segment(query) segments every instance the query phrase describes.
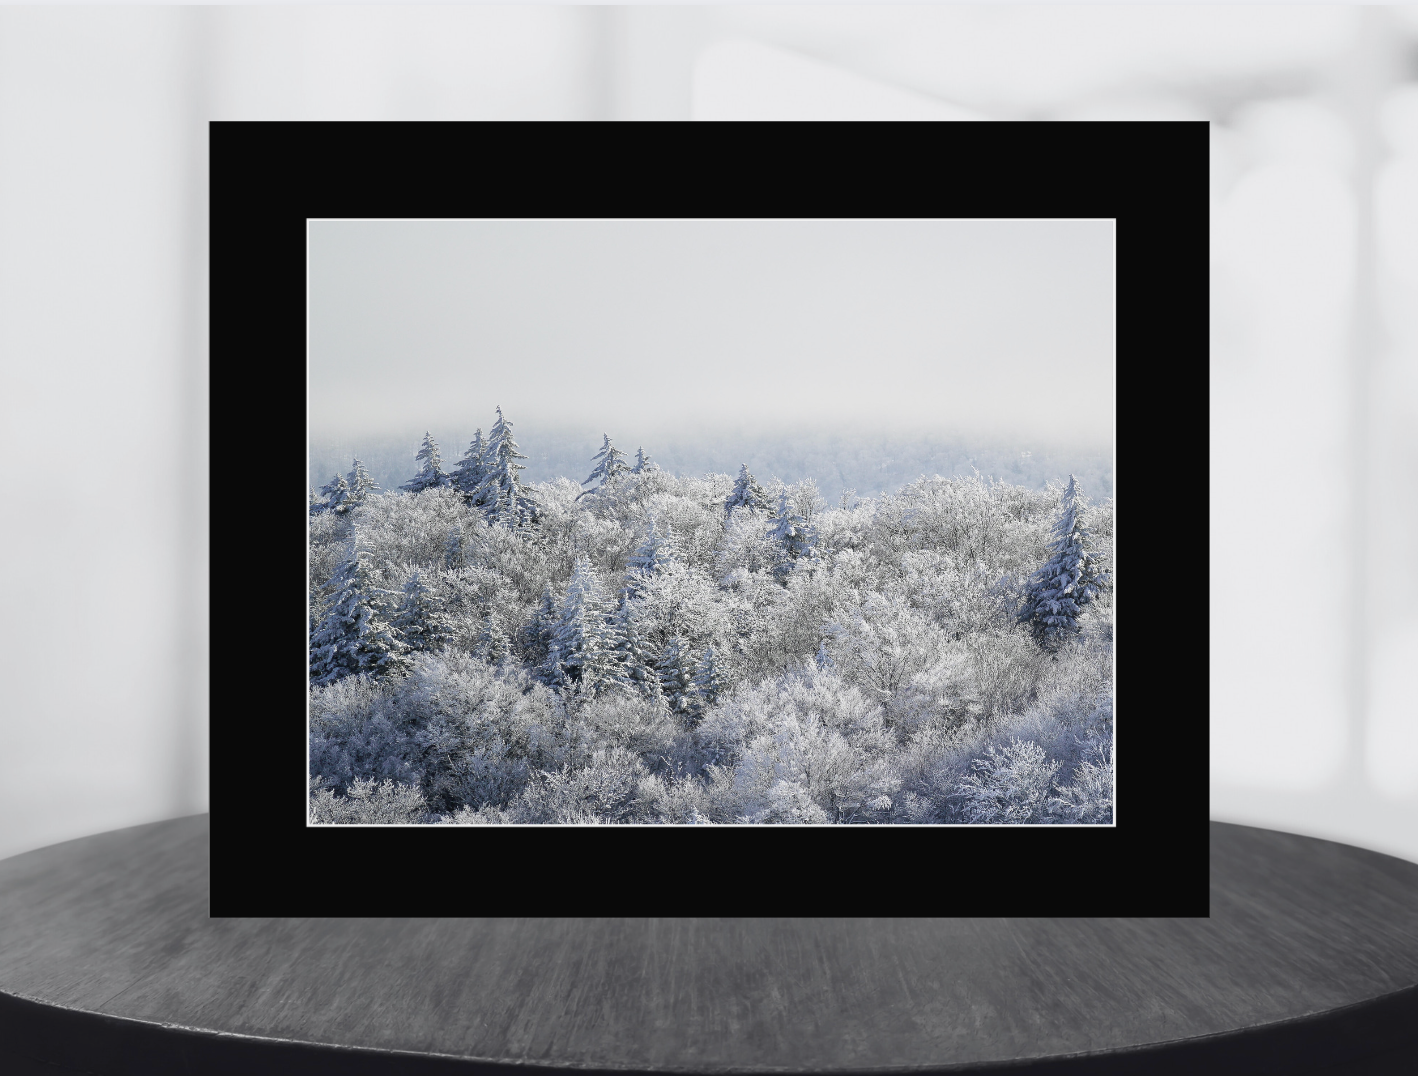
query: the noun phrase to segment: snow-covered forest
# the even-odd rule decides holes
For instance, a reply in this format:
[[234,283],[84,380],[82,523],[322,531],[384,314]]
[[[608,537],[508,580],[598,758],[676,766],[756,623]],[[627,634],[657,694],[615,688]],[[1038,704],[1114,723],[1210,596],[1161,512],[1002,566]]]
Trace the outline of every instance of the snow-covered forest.
[[[1012,484],[1041,489],[1051,477],[1073,474],[1092,499],[1100,501],[1113,494],[1111,450],[1103,443],[1050,438],[1037,435],[1012,437],[1000,433],[967,435],[913,424],[877,423],[862,420],[829,424],[787,420],[775,423],[740,422],[719,428],[698,419],[678,425],[647,424],[628,443],[652,446],[657,465],[676,474],[703,474],[746,463],[755,474],[778,476],[791,483],[811,476],[829,504],[838,504],[842,492],[850,488],[863,496],[892,492],[921,475],[969,476],[977,471]],[[309,483],[318,490],[334,472],[346,473],[357,455],[378,484],[392,490],[409,478],[412,452],[426,429],[421,422],[400,434],[311,434]],[[588,454],[602,439],[602,430],[538,421],[534,438],[526,439],[524,478],[532,484],[566,476],[578,481],[586,472]],[[432,430],[442,446],[465,446],[474,435],[474,424],[447,423]]]
[[1037,490],[978,477],[924,478],[872,499],[845,493],[828,505],[811,479],[789,484],[749,473],[677,476],[606,438],[587,462],[588,477],[527,484],[511,422],[501,412],[453,463],[425,436],[412,477],[395,490],[380,490],[359,460],[310,496],[310,800],[312,821],[323,823],[1111,823],[1113,500],[1092,504],[1072,477]]

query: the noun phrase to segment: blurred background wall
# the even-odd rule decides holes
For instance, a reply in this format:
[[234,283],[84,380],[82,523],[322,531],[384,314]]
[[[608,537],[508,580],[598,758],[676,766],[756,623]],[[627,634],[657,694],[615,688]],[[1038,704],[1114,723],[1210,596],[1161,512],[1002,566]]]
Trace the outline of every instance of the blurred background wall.
[[[951,6],[0,7],[0,439],[4,510],[0,552],[0,856],[89,833],[205,810],[208,661],[205,122],[212,119],[1102,119],[1203,120],[1211,122],[1212,312],[1210,448],[1211,816],[1336,838],[1418,859],[1418,480],[1418,8],[1014,5]],[[1178,739],[1204,736],[1206,716],[1151,708],[1146,697],[1128,700],[1120,726],[1121,814],[1126,817],[1128,721],[1173,721]],[[1194,470],[1144,475],[1200,502],[1200,415]],[[1204,675],[1179,648],[1178,677]],[[292,465],[293,496],[305,501],[301,466]]]

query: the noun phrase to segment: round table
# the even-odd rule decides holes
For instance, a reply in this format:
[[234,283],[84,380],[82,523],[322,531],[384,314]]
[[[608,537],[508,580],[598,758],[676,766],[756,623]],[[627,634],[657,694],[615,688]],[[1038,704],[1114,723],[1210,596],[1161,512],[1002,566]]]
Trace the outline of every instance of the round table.
[[213,1076],[299,1073],[303,1076],[542,1076],[569,1068],[591,1073],[1145,1073],[1151,1076],[1232,1073],[1418,1074],[1418,865],[1343,844],[1212,822],[1210,919],[207,919],[207,817],[197,816],[67,842],[0,861],[0,1072],[22,1076],[88,1073],[98,1076]]

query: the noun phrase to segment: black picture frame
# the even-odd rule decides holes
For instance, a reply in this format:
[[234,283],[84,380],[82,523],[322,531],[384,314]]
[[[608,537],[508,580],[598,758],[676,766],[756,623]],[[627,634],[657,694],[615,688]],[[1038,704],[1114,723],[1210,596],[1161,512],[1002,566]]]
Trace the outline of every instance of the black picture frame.
[[[704,895],[743,908],[942,910],[949,914],[1207,916],[1207,503],[1190,476],[1205,473],[1209,136],[1206,123],[301,123],[213,122],[210,126],[210,327],[212,434],[211,916],[464,915],[583,907],[588,893],[612,895],[619,910],[705,910]],[[305,539],[306,219],[313,217],[1107,217],[1117,221],[1117,470],[1144,480],[1123,480],[1125,567],[1116,820],[1114,827],[694,827],[430,827],[383,829],[306,826],[305,709],[308,687]],[[1184,625],[1173,611],[1155,612],[1147,563],[1178,530],[1184,529]]]

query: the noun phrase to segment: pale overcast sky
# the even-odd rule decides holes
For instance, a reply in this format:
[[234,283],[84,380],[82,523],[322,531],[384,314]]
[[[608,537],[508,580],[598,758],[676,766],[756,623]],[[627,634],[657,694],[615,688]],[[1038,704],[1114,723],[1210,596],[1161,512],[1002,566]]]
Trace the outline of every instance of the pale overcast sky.
[[356,435],[490,424],[499,403],[524,440],[539,425],[574,425],[616,431],[832,423],[859,429],[897,425],[939,432],[1069,437],[1105,444],[1111,440],[1114,404],[1113,222],[1109,221],[790,220],[313,221],[310,226],[310,405],[313,436]]

